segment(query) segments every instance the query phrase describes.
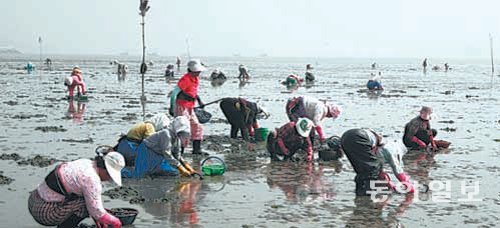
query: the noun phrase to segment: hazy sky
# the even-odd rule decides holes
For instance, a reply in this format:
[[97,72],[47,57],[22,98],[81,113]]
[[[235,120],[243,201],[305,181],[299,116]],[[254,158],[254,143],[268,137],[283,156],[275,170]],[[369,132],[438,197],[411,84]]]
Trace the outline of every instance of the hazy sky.
[[[353,0],[349,1],[327,0],[150,0],[151,9],[146,16],[146,40],[148,51],[171,56],[180,55],[186,52],[186,37],[190,37],[191,55],[204,56],[230,56],[236,53],[246,56],[253,56],[265,53],[271,56],[306,57],[489,57],[489,33],[493,33],[496,50],[500,50],[500,0],[494,0]],[[0,0],[3,9],[0,15],[0,46],[12,46],[26,53],[38,53],[38,37],[42,35],[44,52],[64,54],[115,54],[126,52],[137,54],[141,52],[140,18],[138,11],[139,0]]]

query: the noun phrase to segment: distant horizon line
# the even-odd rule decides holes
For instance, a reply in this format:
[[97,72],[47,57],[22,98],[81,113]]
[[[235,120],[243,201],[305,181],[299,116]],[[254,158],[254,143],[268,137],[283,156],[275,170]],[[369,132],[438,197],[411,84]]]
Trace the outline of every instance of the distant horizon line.
[[[464,56],[456,57],[458,56],[448,57],[439,56],[435,57],[431,56],[421,57],[412,57],[408,56],[404,57],[400,56],[371,57],[361,56],[356,57],[350,56],[282,56],[266,55],[263,54],[259,55],[206,55],[194,56],[194,58],[263,58],[304,59],[374,59],[372,60],[381,59],[425,59],[423,58],[432,59],[455,59],[462,60],[466,59],[477,60],[490,60],[490,56],[470,56],[468,57]],[[135,57],[140,58],[143,54],[100,54],[80,53],[76,54],[60,53],[48,53],[43,55],[43,59],[52,56],[83,56],[88,57],[92,56],[111,57],[120,57],[131,58]],[[146,54],[146,58],[153,56],[153,58],[175,58],[178,56],[183,57],[187,57],[185,54],[181,55],[164,55],[160,54],[150,53],[151,54]],[[0,57],[15,56],[28,56],[39,57],[39,53],[25,53],[21,52],[20,54],[5,53],[5,54],[0,53]]]

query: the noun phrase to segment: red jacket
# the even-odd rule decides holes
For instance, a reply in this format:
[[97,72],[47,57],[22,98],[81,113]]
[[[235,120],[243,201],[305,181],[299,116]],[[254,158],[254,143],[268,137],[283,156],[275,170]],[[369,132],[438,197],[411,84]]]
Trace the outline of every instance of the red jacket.
[[175,104],[188,108],[193,108],[195,104],[196,100],[196,98],[198,95],[199,81],[199,77],[193,76],[191,74],[187,73],[178,81],[177,85],[182,91],[182,92],[195,99],[193,101],[189,101],[181,99],[177,99]]

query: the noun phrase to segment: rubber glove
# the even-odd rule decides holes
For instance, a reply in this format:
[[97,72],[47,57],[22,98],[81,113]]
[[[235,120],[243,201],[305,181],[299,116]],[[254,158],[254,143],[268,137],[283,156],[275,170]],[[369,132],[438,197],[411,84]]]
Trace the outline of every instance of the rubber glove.
[[196,172],[189,164],[190,163],[184,162],[183,161],[183,165],[186,169],[186,170],[192,174]]
[[108,213],[107,213],[95,222],[98,228],[107,228],[110,226],[113,228],[121,228],[122,225],[120,220],[112,215]]
[[323,131],[321,125],[320,127],[319,125],[315,127],[315,129],[319,136],[319,141],[320,139],[321,144],[324,144],[326,140],[325,139]]
[[186,176],[187,177],[191,176],[191,174],[184,166],[180,165],[177,168],[179,172],[182,176]]
[[247,126],[248,131],[250,136],[255,136],[254,127],[253,129],[252,125],[248,125],[250,126]]
[[438,148],[435,141],[434,140],[433,136],[431,134],[430,139],[432,147],[432,148],[435,152]]
[[414,187],[410,182],[410,178],[407,174],[403,173],[399,173],[401,174],[397,174],[396,176],[400,182],[406,186],[406,192],[409,193],[414,193]]
[[392,183],[392,182],[389,175],[386,173],[382,171],[381,173],[380,171],[379,177],[381,180],[385,180],[387,183],[390,189],[391,190],[395,190],[396,188],[394,187],[396,187],[394,183]]
[[415,136],[413,136],[411,141],[412,141],[418,144],[420,148],[425,149],[427,145],[422,141]]
[[313,160],[313,152],[312,148],[308,148],[307,151],[307,161],[310,162]]
[[283,140],[280,138],[278,138],[277,142],[283,154],[286,156],[289,154],[289,151],[284,144]]

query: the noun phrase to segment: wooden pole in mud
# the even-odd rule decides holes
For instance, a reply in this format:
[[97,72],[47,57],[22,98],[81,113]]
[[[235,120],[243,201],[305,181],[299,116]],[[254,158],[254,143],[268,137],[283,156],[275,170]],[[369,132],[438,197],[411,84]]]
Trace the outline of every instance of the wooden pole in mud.
[[491,33],[489,34],[490,42],[490,48],[491,62],[492,76],[494,73],[494,66],[493,51],[493,39]]
[[150,7],[148,5],[148,0],[139,0],[140,2],[140,14],[142,18],[141,27],[142,25],[142,61],[140,69],[140,72],[142,76],[141,81],[141,102],[143,114],[143,120],[145,120],[145,105],[147,100],[145,95],[144,84],[145,78],[145,74],[147,70],[147,64],[145,63],[145,59],[146,51],[145,53],[146,48],[145,43],[145,15],[147,11],[148,11]]
[[43,43],[41,36],[39,36],[38,40],[40,52],[39,61],[40,61],[39,65],[40,63],[39,68],[41,69],[43,64],[42,59],[42,41]]

